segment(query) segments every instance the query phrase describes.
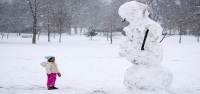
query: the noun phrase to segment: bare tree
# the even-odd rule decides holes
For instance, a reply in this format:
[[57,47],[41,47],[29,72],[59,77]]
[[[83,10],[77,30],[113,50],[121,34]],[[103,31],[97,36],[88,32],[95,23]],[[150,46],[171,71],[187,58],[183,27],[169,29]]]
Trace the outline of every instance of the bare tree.
[[33,25],[32,29],[33,35],[32,40],[32,44],[36,44],[36,40],[37,28],[37,24],[38,14],[37,16],[38,12],[39,5],[41,2],[41,0],[27,0],[28,5],[29,4],[31,12],[33,19]]
[[48,38],[48,42],[50,42],[50,12],[51,2],[49,2],[51,1],[47,2],[47,26]]
[[[17,37],[21,31],[25,32],[30,31],[26,29],[32,29],[33,36],[32,43],[35,44],[36,42],[35,38],[37,33],[38,29],[41,29],[39,33],[47,33],[48,37],[48,41],[50,42],[50,36],[51,32],[54,33],[54,39],[56,33],[62,34],[65,30],[70,36],[72,30],[70,28],[74,28],[76,34],[79,29],[81,34],[83,29],[86,28],[92,27],[97,31],[95,32],[100,32],[100,36],[102,35],[101,33],[103,32],[107,35],[107,39],[111,44],[113,40],[112,38],[115,30],[123,30],[121,29],[129,23],[121,23],[121,19],[117,12],[119,6],[128,1],[134,1],[132,0],[111,0],[111,3],[104,0],[25,0],[28,4],[22,0],[12,0],[12,3],[10,3],[5,0],[0,2],[0,32],[9,35],[9,32],[17,32]],[[199,12],[200,0],[135,0],[149,5],[151,9],[150,17],[154,20],[159,22],[165,30],[169,30],[169,34],[178,34],[183,35],[187,33],[192,34],[196,36],[198,34],[200,19],[200,10]],[[43,23],[43,27],[37,27],[40,25],[37,23]],[[180,28],[178,33],[175,29]],[[45,17],[41,17],[42,14]],[[11,9],[7,9],[10,7]]]
[[66,10],[67,10],[65,6],[66,4],[67,3],[63,0],[60,0],[59,2],[58,0],[55,6],[53,16],[54,14],[53,20],[53,24],[55,27],[57,31],[58,29],[59,37],[59,42],[61,42],[62,33],[65,28],[66,22],[67,16],[68,18],[67,14]]

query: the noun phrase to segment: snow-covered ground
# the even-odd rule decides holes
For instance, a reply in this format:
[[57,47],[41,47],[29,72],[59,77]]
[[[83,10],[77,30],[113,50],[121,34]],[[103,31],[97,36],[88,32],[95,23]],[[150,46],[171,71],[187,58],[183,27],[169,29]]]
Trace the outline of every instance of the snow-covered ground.
[[[58,43],[58,37],[55,39],[52,38],[50,43],[47,42],[47,36],[41,36],[39,41],[35,45],[31,44],[31,38],[25,38],[17,37],[11,34],[9,39],[0,40],[0,94],[141,94],[139,93],[133,93],[127,90],[123,83],[125,70],[133,65],[125,58],[119,57],[118,53],[120,50],[119,45],[121,41],[120,37],[114,37],[112,46],[108,40],[107,42],[105,37],[94,37],[92,41],[88,38],[83,36],[76,35],[72,36],[63,35],[62,39],[62,43]],[[181,45],[178,43],[179,37],[177,36],[172,36],[167,38],[162,42],[164,51],[164,58],[162,64],[168,68],[172,71],[174,75],[174,79],[172,84],[171,91],[174,94],[200,94],[200,43],[196,43],[196,38],[192,36],[183,36]],[[51,91],[46,90],[46,81],[47,77],[44,68],[40,66],[41,62],[45,61],[44,56],[48,55],[54,55],[59,68],[62,74],[62,77],[57,79],[56,86],[59,87],[59,90]]]

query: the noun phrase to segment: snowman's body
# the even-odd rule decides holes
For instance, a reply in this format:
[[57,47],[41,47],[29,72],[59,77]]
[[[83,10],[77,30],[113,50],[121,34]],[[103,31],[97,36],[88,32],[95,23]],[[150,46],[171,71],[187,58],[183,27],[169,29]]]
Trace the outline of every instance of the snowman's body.
[[[125,74],[125,78],[124,82],[125,86],[129,88],[131,90],[137,90],[135,89],[144,90],[157,91],[164,90],[168,91],[170,87],[173,77],[172,73],[166,68],[160,65],[162,61],[163,57],[163,53],[162,46],[158,41],[160,37],[161,39],[162,28],[159,24],[152,20],[148,17],[149,13],[149,7],[146,5],[135,1],[131,1],[124,4],[119,8],[119,15],[124,19],[130,23],[130,25],[124,28],[124,30],[127,34],[127,38],[123,40],[123,42],[120,46],[122,50],[120,51],[120,55],[126,57],[132,64],[133,62],[133,66],[128,69]],[[141,48],[147,28],[149,31],[144,48],[146,50],[141,50]]]

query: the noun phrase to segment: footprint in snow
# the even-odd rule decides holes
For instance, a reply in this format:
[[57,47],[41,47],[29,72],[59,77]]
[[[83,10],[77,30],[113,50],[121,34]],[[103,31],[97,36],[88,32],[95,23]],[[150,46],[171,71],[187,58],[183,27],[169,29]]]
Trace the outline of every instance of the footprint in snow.
[[[46,87],[34,85],[26,86],[17,85],[15,86],[4,87],[4,89],[8,89],[17,90],[42,90],[46,89]],[[0,88],[1,88],[1,87],[0,86]]]
[[106,94],[106,92],[104,91],[98,90],[96,90],[87,94]]

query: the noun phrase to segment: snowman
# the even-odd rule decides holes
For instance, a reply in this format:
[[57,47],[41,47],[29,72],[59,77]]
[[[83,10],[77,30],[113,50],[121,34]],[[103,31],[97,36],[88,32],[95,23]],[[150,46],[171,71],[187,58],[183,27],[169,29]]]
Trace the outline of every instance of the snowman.
[[[158,42],[161,38],[162,31],[163,29],[160,24],[159,24],[148,17],[149,15],[149,6],[135,1],[130,1],[120,6],[119,11],[118,11],[121,18],[130,23],[127,27],[124,28],[125,33],[126,31],[127,36],[122,42],[120,46],[121,50],[119,54],[124,57],[133,64],[133,66],[127,69],[124,79],[124,83],[127,88],[132,91],[146,91],[155,92],[155,94],[170,94],[169,90],[173,79],[173,75],[170,70],[169,70],[163,66],[161,64],[163,57],[163,52],[162,45]],[[158,92],[162,92],[163,93],[158,93]]]

